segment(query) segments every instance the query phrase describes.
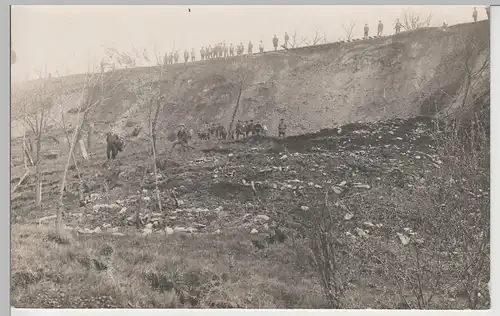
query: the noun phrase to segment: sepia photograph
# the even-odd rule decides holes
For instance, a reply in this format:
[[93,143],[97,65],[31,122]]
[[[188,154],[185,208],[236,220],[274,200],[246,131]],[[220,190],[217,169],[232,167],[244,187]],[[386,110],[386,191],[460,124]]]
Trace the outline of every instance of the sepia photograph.
[[297,309],[490,310],[490,6],[451,5],[12,5],[10,43],[10,143],[11,307],[38,309]]

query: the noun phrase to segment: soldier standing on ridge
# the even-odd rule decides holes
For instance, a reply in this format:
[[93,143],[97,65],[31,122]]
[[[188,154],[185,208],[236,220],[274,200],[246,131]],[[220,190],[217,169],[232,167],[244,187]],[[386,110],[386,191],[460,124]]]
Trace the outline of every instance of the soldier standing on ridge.
[[285,42],[284,46],[285,46],[287,49],[289,40],[289,36],[286,31],[285,34],[284,38]]
[[251,41],[249,41],[248,46],[248,54],[251,55],[252,55],[253,45]]
[[201,59],[203,62],[204,58],[204,47],[201,47],[200,52]]
[[165,53],[164,58],[164,63],[165,65],[169,64],[169,60],[168,53]]
[[278,45],[278,39],[275,34],[273,38],[273,43],[274,49],[276,52]]
[[169,63],[172,64],[173,64],[174,60],[174,54],[172,51],[169,55]]
[[398,18],[397,20],[394,28],[395,30],[395,34],[401,33],[400,32],[401,28],[401,24]]
[[239,49],[239,54],[240,56],[243,55],[244,51],[244,46],[242,42],[240,42]]
[[364,29],[364,39],[368,38],[369,28],[367,24],[365,24]]
[[178,49],[175,53],[174,57],[175,59],[175,63],[177,64],[179,60],[179,53]]
[[287,127],[285,123],[283,118],[281,118],[280,121],[278,128],[278,138],[284,138]]
[[195,62],[195,50],[193,47],[191,54],[191,61],[194,62]]
[[208,58],[209,59],[213,58],[212,57],[212,48],[210,44],[206,51],[206,55]]
[[260,53],[263,53],[264,52],[264,48],[263,41],[261,40],[259,45],[259,49]]
[[472,16],[474,20],[474,22],[477,22],[478,13],[476,7],[474,7]]
[[229,56],[228,52],[228,48],[226,43],[224,41],[224,48],[223,46],[224,54],[224,58],[227,58]]
[[186,63],[187,63],[189,59],[189,54],[187,50],[187,48],[184,53],[185,64]]
[[231,42],[229,49],[229,54],[232,58],[234,55],[234,47],[232,43]]
[[380,21],[379,20],[377,32],[377,36],[380,37],[382,36],[383,28],[383,23]]

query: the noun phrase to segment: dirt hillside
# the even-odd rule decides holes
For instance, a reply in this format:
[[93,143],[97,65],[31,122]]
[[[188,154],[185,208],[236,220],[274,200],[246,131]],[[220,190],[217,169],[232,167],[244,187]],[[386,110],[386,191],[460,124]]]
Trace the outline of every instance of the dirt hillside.
[[[181,120],[196,130],[203,123],[220,122],[228,126],[236,106],[239,93],[242,89],[236,119],[261,121],[274,131],[281,117],[287,121],[291,134],[299,134],[357,121],[372,121],[397,117],[432,114],[436,111],[459,106],[462,101],[467,72],[466,61],[470,69],[480,67],[489,50],[489,21],[450,26],[446,31],[441,28],[427,28],[387,37],[355,41],[348,43],[337,43],[257,54],[250,58],[246,56],[223,60],[198,61],[194,63],[171,65],[165,67],[161,82],[161,92],[169,95],[171,102],[163,110],[160,130],[171,130]],[[132,119],[136,124],[144,124],[141,115],[145,112],[134,104],[134,96],[122,85],[109,94],[97,113],[98,128],[106,129],[109,122]],[[54,79],[54,86],[58,89],[63,86],[67,92],[82,82],[83,75]],[[119,71],[108,76],[141,77],[151,72],[149,68],[136,68]],[[68,93],[63,105],[68,111],[78,103],[79,92]],[[473,98],[481,92],[478,84],[473,84],[468,98]],[[29,84],[15,87],[14,93],[29,88]],[[19,135],[19,129],[13,124],[13,136]],[[77,119],[73,112],[67,119]],[[474,82],[490,78],[473,78]],[[15,118],[16,110],[14,103],[12,112]]]

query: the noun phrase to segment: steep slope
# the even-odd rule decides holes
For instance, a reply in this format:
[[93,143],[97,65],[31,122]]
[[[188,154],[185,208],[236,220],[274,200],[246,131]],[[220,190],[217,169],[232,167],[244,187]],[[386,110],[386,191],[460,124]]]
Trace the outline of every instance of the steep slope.
[[[172,101],[163,109],[160,130],[169,131],[182,121],[197,129],[204,123],[220,122],[228,126],[235,110],[239,93],[242,88],[236,119],[261,121],[274,131],[281,117],[288,122],[291,134],[298,134],[356,121],[370,121],[418,115],[433,115],[435,111],[458,107],[463,104],[464,96],[468,104],[489,88],[489,68],[475,76],[468,76],[467,66],[472,70],[480,68],[489,54],[489,21],[455,25],[445,31],[440,28],[427,28],[382,38],[355,41],[348,43],[335,43],[256,55],[251,58],[245,56],[228,60],[215,60],[167,66],[160,82],[162,92],[168,95]],[[145,124],[142,115],[145,111],[134,104],[134,96],[124,83],[105,96],[106,100],[97,111],[98,130],[108,129],[108,123],[130,121],[134,124]],[[151,72],[147,67],[117,71],[130,80]],[[77,86],[82,81],[83,75],[69,79],[54,79]],[[65,106],[67,110],[78,102],[76,95]],[[118,76],[109,72],[106,76]],[[13,130],[13,136],[20,134]],[[13,113],[17,113],[14,104]]]

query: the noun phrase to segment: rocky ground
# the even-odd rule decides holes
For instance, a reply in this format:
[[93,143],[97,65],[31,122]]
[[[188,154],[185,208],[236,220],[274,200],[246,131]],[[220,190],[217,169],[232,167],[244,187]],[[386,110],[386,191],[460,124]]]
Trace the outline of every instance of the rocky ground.
[[[415,118],[362,124],[354,123],[316,133],[290,137],[281,141],[268,137],[261,140],[215,143],[195,142],[196,149],[186,153],[173,152],[168,148],[157,157],[159,195],[156,190],[155,178],[146,148],[128,147],[115,162],[107,162],[99,155],[78,166],[83,185],[78,184],[77,170],[71,170],[65,202],[66,238],[42,228],[53,224],[61,166],[46,167],[43,214],[33,211],[32,180],[28,179],[12,196],[13,247],[13,305],[19,307],[170,307],[319,308],[327,306],[315,271],[308,263],[309,254],[306,250],[315,216],[327,210],[335,219],[335,230],[340,237],[357,244],[370,264],[349,280],[345,303],[348,308],[406,308],[418,306],[419,299],[412,299],[412,288],[402,288],[387,276],[387,266],[398,264],[380,259],[385,252],[409,271],[414,260],[407,258],[407,249],[413,244],[425,245],[423,252],[431,254],[436,252],[441,222],[436,219],[437,206],[428,198],[446,182],[452,189],[478,201],[489,201],[489,188],[478,189],[468,185],[468,179],[448,179],[443,172],[450,158],[442,153],[436,142],[441,133],[429,119]],[[449,285],[428,305],[434,308],[464,308],[470,293],[452,281],[457,260],[449,250],[442,250],[448,261],[438,266],[447,272],[442,280]],[[12,175],[12,184],[16,184],[20,176]],[[44,264],[29,264],[36,258]],[[81,282],[79,290],[70,282]],[[487,292],[481,291],[478,295],[483,300]],[[430,282],[426,291],[437,285]],[[349,270],[353,262],[341,268]]]

